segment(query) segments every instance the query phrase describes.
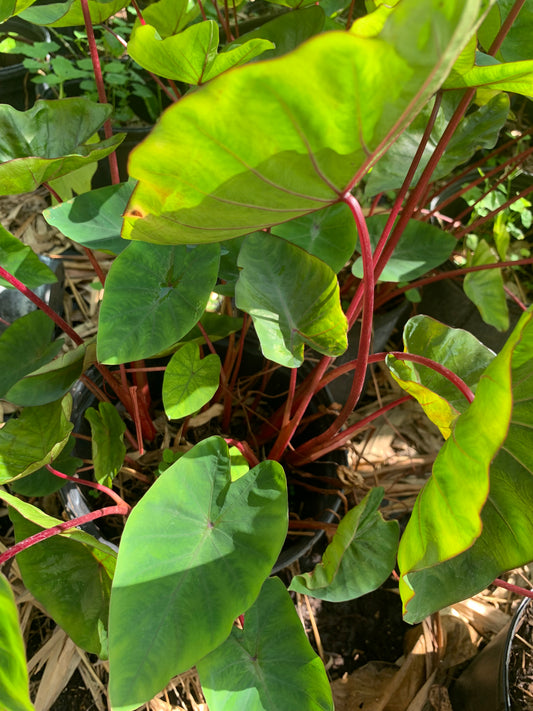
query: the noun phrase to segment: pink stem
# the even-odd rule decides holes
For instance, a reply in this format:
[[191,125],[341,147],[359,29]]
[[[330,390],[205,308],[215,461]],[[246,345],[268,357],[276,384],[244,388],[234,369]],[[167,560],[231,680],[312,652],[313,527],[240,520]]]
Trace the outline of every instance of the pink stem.
[[245,458],[250,466],[252,468],[258,465],[259,461],[255,454],[250,447],[247,442],[238,440],[231,438],[225,438],[225,442],[230,446],[235,446],[241,453]]
[[[103,104],[107,104],[107,100],[101,67],[99,59],[97,47],[88,4],[88,0],[81,0],[81,6],[85,24],[90,55],[92,61],[94,76],[97,87],[99,102]],[[120,181],[116,153],[112,152],[108,157],[112,183],[117,185]],[[111,120],[107,119],[104,124],[104,134],[107,140],[113,136]]]
[[[472,403],[474,399],[474,394],[465,382],[451,370],[435,361],[429,358],[416,354],[393,351],[389,353],[399,360],[406,361],[410,361],[430,368],[447,379],[462,393],[469,403]],[[378,354],[386,356],[388,354]]]
[[511,584],[501,579],[497,578],[493,582],[493,584],[499,587],[506,589],[524,597],[533,598],[533,590],[528,590],[524,588]]
[[106,516],[115,514],[122,515],[128,515],[130,507],[126,504],[123,505],[109,506],[87,514],[72,520],[64,522],[50,528],[45,529],[23,540],[11,547],[0,556],[0,565],[6,562],[22,551],[40,542],[65,531]]
[[62,331],[66,334],[78,345],[83,344],[83,340],[65,320],[54,311],[41,299],[23,284],[23,283],[0,266],[0,276],[7,281],[51,318]]
[[64,479],[93,488],[107,495],[115,501],[120,507],[127,507],[129,512],[130,507],[114,490],[100,483],[67,475],[55,469],[50,464],[45,466],[51,473],[60,478]]

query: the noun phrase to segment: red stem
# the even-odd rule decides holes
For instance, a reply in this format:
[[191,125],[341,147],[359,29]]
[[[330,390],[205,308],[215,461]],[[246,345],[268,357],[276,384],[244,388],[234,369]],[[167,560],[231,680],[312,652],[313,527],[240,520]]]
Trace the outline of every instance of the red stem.
[[394,408],[406,402],[411,399],[411,395],[406,395],[380,408],[375,412],[339,433],[331,439],[328,443],[321,446],[316,446],[314,439],[287,455],[287,461],[296,466],[300,466],[306,463],[317,460],[326,454],[337,449],[351,439],[355,434],[368,426],[373,420]]
[[[91,18],[88,4],[88,0],[81,0],[81,4],[85,25],[90,55],[92,62],[95,81],[97,86],[97,90],[100,103],[107,104],[107,100],[101,67]],[[108,157],[112,183],[117,185],[120,181],[116,153],[113,151]],[[104,134],[107,140],[113,136],[111,119],[107,119],[104,124]]]
[[501,579],[497,578],[493,582],[493,584],[499,587],[506,589],[524,597],[533,598],[533,590],[528,590],[524,588],[511,584]]
[[230,446],[234,446],[238,449],[248,462],[249,466],[253,468],[260,463],[258,459],[255,454],[246,441],[241,441],[231,438],[225,438],[225,442]]
[[61,330],[73,340],[76,345],[82,345],[84,341],[64,319],[60,316],[47,304],[29,289],[23,283],[0,266],[0,276],[8,282],[51,318]]
[[516,0],[500,29],[489,49],[488,54],[494,56],[499,50],[506,36],[525,2],[525,0]]
[[23,540],[11,547],[0,556],[0,566],[24,550],[40,542],[65,531],[106,516],[115,514],[122,515],[128,515],[130,507],[126,504],[106,507],[69,521],[63,522],[57,525],[39,532]]
[[81,484],[97,490],[107,495],[115,501],[119,507],[126,507],[129,511],[131,507],[112,489],[100,483],[67,475],[55,469],[50,464],[45,466],[51,473],[60,478],[71,481],[77,484]]
[[418,288],[431,283],[450,278],[454,278],[470,272],[480,271],[490,269],[499,269],[507,267],[520,266],[533,264],[533,257],[512,261],[498,262],[490,264],[479,265],[461,268],[453,271],[443,272],[411,283],[403,287],[398,288],[387,294],[387,298],[383,300],[379,300],[376,304],[377,308],[391,299],[396,297],[400,294],[412,289]]
[[[410,361],[430,368],[450,381],[462,393],[469,403],[472,403],[474,399],[474,394],[465,382],[451,370],[439,363],[429,358],[416,354],[393,351],[389,353],[399,360],[406,361]],[[383,354],[374,354],[377,355],[383,355],[386,357],[387,353]]]

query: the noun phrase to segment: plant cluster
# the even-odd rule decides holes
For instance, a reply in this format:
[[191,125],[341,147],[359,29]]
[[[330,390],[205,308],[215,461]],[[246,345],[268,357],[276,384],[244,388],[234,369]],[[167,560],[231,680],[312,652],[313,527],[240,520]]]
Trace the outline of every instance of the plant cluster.
[[[287,477],[329,457],[380,416],[413,397],[446,439],[401,538],[397,522],[384,520],[379,510],[384,491],[378,486],[341,517],[320,565],[292,579],[289,589],[334,602],[352,599],[376,589],[397,566],[405,620],[413,623],[484,588],[504,571],[532,560],[533,313],[508,287],[502,274],[533,263],[502,238],[487,239],[479,228],[515,211],[527,232],[530,185],[500,200],[500,185],[529,158],[528,129],[505,139],[502,131],[510,114],[510,93],[533,96],[532,5],[524,0],[412,0],[314,3],[288,0],[258,19],[239,4],[160,0],[140,10],[127,43],[128,55],[155,78],[172,103],[128,160],[129,181],[120,184],[115,152],[123,137],[113,133],[94,29],[125,7],[127,0],[76,0],[36,7],[30,0],[0,0],[1,18],[19,13],[29,21],[54,27],[84,26],[99,100],[69,98],[41,101],[24,113],[0,104],[0,194],[20,194],[44,185],[58,204],[44,211],[46,220],[86,251],[104,291],[96,340],[85,340],[32,291],[54,277],[34,253],[4,229],[0,229],[0,277],[39,308],[9,324],[0,339],[0,395],[17,410],[0,429],[0,498],[8,505],[17,543],[0,557],[1,565],[16,555],[26,586],[80,647],[110,660],[109,703],[115,711],[131,711],[146,702],[174,676],[196,665],[210,709],[309,710],[334,708],[325,670],[304,636],[287,589],[272,573],[291,527],[325,527],[323,521],[289,520]],[[375,311],[406,293],[415,301],[424,284],[463,276],[464,290],[490,326],[509,330],[508,296],[524,310],[498,355],[469,333],[418,314],[404,325],[404,352],[371,352]],[[10,709],[31,709],[16,611],[7,580],[1,576],[0,706]],[[106,494],[113,502],[67,522],[50,516],[34,499],[59,488],[68,479]],[[176,426],[156,475],[137,470],[132,456],[156,438],[150,373],[162,371],[162,408]],[[99,403],[88,410],[94,479],[81,478],[74,445],[71,389],[81,379]],[[354,421],[369,365],[384,361],[405,395]],[[124,462],[151,486],[131,509],[112,486]],[[81,527],[107,515],[127,518],[117,550]],[[317,405],[325,386],[350,374],[346,400],[332,416]],[[219,433],[183,448],[196,416],[219,414]],[[112,185],[91,191],[89,182],[96,160],[109,159]],[[446,206],[467,194],[472,219],[447,216]],[[278,368],[285,368],[283,395],[265,409]],[[246,373],[250,341],[267,361]],[[101,250],[116,256],[107,275],[97,260]],[[461,269],[442,270],[447,260],[462,260]],[[349,343],[355,357],[340,363]],[[237,412],[245,425],[236,431]]]

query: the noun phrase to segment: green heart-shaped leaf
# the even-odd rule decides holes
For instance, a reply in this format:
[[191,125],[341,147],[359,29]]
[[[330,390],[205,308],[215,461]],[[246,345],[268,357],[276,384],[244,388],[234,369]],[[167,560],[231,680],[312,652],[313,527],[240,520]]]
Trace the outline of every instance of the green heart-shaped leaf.
[[298,367],[303,362],[304,346],[308,345],[321,353],[334,356],[342,354],[347,348],[347,321],[340,304],[339,287],[335,274],[325,263],[285,240],[263,233],[258,233],[248,237],[244,242],[239,254],[238,264],[241,269],[235,292],[237,306],[251,315],[266,358],[289,367]]
[[[115,259],[108,275],[100,314],[97,351],[100,362],[116,364],[150,357],[168,348],[179,341],[196,325],[203,313],[217,278],[220,250],[218,245],[206,245],[190,249],[184,246],[176,247],[133,243]],[[132,274],[142,274],[142,280],[132,284]]]
[[394,7],[378,37],[360,37],[353,33],[331,32],[314,37],[280,59],[250,64],[225,73],[197,91],[190,93],[165,112],[149,137],[130,155],[130,175],[139,180],[126,213],[123,237],[162,243],[194,243],[224,240],[272,226],[336,203],[349,187],[362,178],[440,86],[472,32],[478,18],[479,0],[426,0],[406,0]]
[[233,628],[230,637],[197,665],[202,687],[210,709],[225,709],[229,711],[279,711],[283,709],[297,709],[301,711],[333,711],[331,689],[322,663],[311,647],[303,629],[291,599],[279,578],[270,578],[265,581],[258,598],[251,608],[246,612],[243,629]]
[[234,620],[254,602],[280,551],[287,532],[288,512],[286,481],[281,465],[266,460],[233,482],[228,447],[222,438],[212,437],[195,446],[160,476],[130,514],[122,537],[111,598],[110,619],[110,696],[113,709],[134,709],[148,700],[176,674],[186,670],[223,642],[231,631]]
[[194,343],[187,343],[174,354],[169,362],[164,374],[162,395],[165,411],[169,419],[180,419],[194,413],[209,401],[219,387],[221,365],[219,357],[214,354],[209,354],[201,360],[198,346]]

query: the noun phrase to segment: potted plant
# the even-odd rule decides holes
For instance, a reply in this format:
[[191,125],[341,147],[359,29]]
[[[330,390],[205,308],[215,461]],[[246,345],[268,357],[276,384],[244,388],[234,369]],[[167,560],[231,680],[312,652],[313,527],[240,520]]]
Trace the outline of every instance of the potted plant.
[[[532,311],[527,309],[497,356],[471,335],[419,314],[406,322],[403,352],[370,354],[375,307],[451,274],[433,272],[451,256],[464,259],[465,284],[487,320],[502,326],[506,307],[502,269],[533,262],[496,257],[487,241],[470,246],[429,222],[429,199],[477,149],[493,147],[509,113],[508,91],[531,93],[530,59],[520,40],[530,19],[518,0],[506,14],[502,4],[469,1],[375,3],[347,29],[321,33],[321,8],[295,9],[249,35],[238,37],[238,18],[213,4],[229,45],[218,53],[218,25],[201,5],[202,20],[192,24],[183,7],[161,1],[140,14],[128,50],[144,68],[193,87],[163,115],[129,160],[131,182],[84,193],[46,213],[49,221],[87,248],[104,291],[96,349],[30,293],[18,262],[2,263],[0,275],[44,310],[14,322],[0,339],[4,397],[24,408],[0,430],[0,481],[11,487],[42,467],[61,479],[70,476],[59,459],[70,446],[71,383],[94,362],[106,387],[82,376],[102,402],[90,416],[96,479],[87,484],[108,494],[114,502],[71,522],[58,521],[10,490],[0,494],[11,508],[18,542],[0,558],[1,564],[16,554],[27,586],[80,646],[109,658],[111,707],[125,711],[145,703],[174,675],[196,664],[210,708],[332,709],[331,694],[323,666],[307,644],[284,585],[269,575],[288,532],[286,472],[326,457],[385,412],[414,396],[446,439],[400,541],[396,521],[384,521],[378,509],[384,492],[376,487],[342,518],[316,570],[293,578],[289,588],[332,601],[351,599],[377,588],[397,563],[405,619],[411,623],[479,591],[505,570],[533,559],[531,540],[531,437]],[[110,136],[96,144],[87,141],[109,114],[107,107],[73,99],[41,103],[23,115],[1,106],[0,121],[17,126],[10,135],[0,132],[0,191],[18,193],[42,183],[52,188],[70,172],[110,153],[120,139]],[[109,484],[122,462],[124,426],[107,393],[116,395],[133,424],[126,434],[139,449],[153,436],[144,360],[172,352],[162,387],[167,417],[185,419],[218,398],[223,410],[222,433],[201,441],[165,469],[132,510]],[[226,436],[237,370],[251,323],[267,360],[290,370],[285,401],[254,429],[255,442]],[[406,395],[347,426],[360,398],[368,365],[384,360]],[[9,612],[3,622],[17,674],[0,670],[0,689],[21,708],[30,708],[12,602],[3,584],[2,597]],[[349,372],[354,374],[345,405],[315,433],[309,433],[310,406],[327,384]],[[78,527],[108,515],[128,516],[118,553]],[[83,14],[101,93],[92,27],[115,3],[70,3],[68,23]],[[336,367],[357,321],[361,323],[356,358]],[[271,60],[245,63],[276,45],[286,50],[289,36],[298,47]],[[60,342],[50,343],[55,323],[77,347],[59,358]],[[92,247],[118,254],[109,273],[103,275]],[[231,344],[222,367],[213,342],[227,335]],[[233,302],[243,315],[240,327],[224,312]],[[307,360],[313,365],[299,381],[298,370]],[[39,139],[34,127],[44,126],[48,144]],[[528,155],[527,147],[512,159],[517,165]]]

